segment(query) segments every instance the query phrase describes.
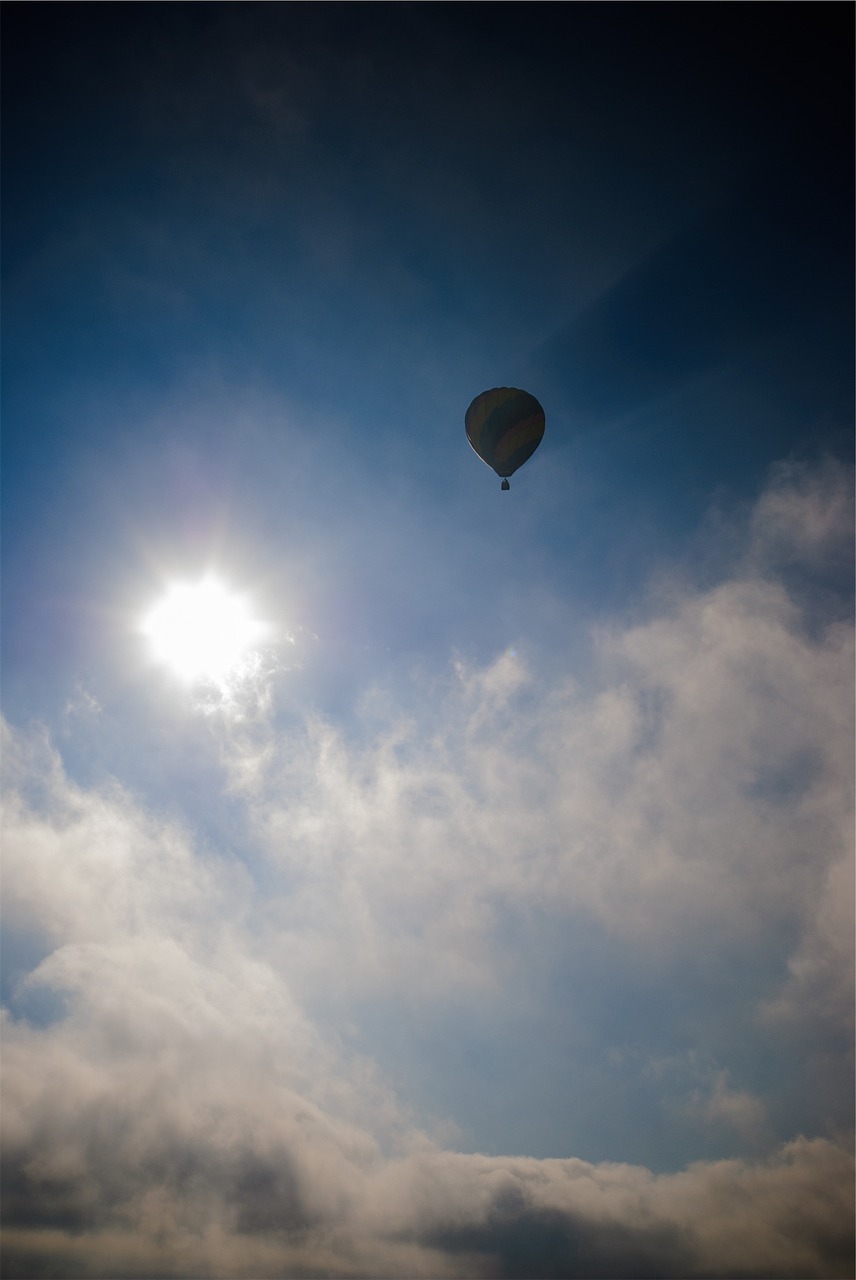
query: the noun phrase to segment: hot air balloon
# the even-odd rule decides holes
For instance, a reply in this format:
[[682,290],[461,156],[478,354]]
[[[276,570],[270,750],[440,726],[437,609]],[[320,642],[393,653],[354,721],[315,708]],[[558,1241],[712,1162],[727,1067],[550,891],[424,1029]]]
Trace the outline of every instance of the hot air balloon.
[[468,441],[478,456],[502,478],[501,490],[510,489],[508,478],[531,457],[540,443],[545,430],[545,416],[543,408],[535,397],[523,390],[506,387],[500,387],[483,392],[472,401],[465,415],[465,427]]

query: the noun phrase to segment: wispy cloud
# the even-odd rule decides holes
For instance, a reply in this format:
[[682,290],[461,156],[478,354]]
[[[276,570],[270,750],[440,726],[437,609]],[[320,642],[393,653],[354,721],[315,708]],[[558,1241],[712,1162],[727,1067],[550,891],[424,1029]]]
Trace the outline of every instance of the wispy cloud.
[[[430,681],[366,691],[360,719],[347,730],[317,714],[299,722],[278,707],[274,669],[247,719],[208,714],[232,794],[245,813],[241,858],[114,783],[84,788],[72,781],[47,733],[5,728],[4,899],[16,975],[4,1029],[4,1206],[7,1273],[119,1275],[846,1276],[852,1261],[852,1158],[841,1134],[850,1108],[846,1085],[804,1112],[753,1061],[785,1042],[797,1062],[809,1059],[820,1029],[826,1051],[846,1059],[852,1003],[852,626],[828,585],[850,530],[849,477],[833,467],[779,471],[747,520],[739,552],[719,582],[662,591],[644,619],[599,630],[587,670],[546,678],[510,649],[485,667],[461,659]],[[681,1005],[645,1034],[627,1016],[625,1043],[596,1058],[656,1092],[662,1123],[715,1130],[732,1155],[660,1173],[638,1164],[449,1151],[375,1048],[348,1029],[368,1006],[436,1012],[453,1003],[473,1017],[529,999],[593,1036],[584,987],[603,992],[669,972],[707,990],[704,1028]],[[564,987],[560,951],[543,943],[566,934],[587,958],[585,983]],[[825,580],[823,618],[804,610],[808,582]],[[728,1022],[752,1043],[740,1057]]]
[[380,692],[365,701],[366,733],[313,717],[297,733],[271,731],[261,740],[223,739],[235,787],[248,793],[259,851],[289,875],[288,910],[326,933],[337,913],[336,954],[351,941],[350,978],[355,982],[371,954],[392,983],[460,982],[467,973],[488,982],[501,962],[502,937],[489,946],[498,902],[586,916],[644,948],[673,955],[700,938],[713,950],[748,944],[777,921],[796,928],[806,946],[833,880],[849,865],[852,631],[848,621],[833,617],[817,632],[763,547],[771,533],[762,515],[790,508],[791,556],[815,556],[815,510],[834,511],[835,555],[849,527],[845,479],[836,471],[823,491],[804,485],[765,494],[751,521],[749,549],[727,579],[705,589],[677,588],[658,613],[635,625],[603,627],[595,637],[596,673],[583,686],[569,671],[563,681],[543,680],[509,650],[483,670],[459,660],[446,680],[391,704]]

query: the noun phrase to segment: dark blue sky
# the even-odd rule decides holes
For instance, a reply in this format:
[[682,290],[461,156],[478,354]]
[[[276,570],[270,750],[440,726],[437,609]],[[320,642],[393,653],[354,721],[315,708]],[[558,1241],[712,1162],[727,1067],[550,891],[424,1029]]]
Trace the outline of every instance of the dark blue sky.
[[[792,451],[849,453],[853,342],[848,13],[839,5],[742,7],[562,5],[482,10],[475,6],[19,6],[8,10],[5,127],[5,463],[7,688],[36,631],[75,634],[83,621],[67,612],[92,594],[90,555],[128,561],[128,508],[193,554],[213,505],[277,553],[277,542],[326,542],[330,500],[356,526],[367,490],[420,492],[420,508],[439,525],[521,518],[500,508],[460,442],[461,410],[484,383],[531,383],[548,406],[549,433],[528,483],[547,485],[532,534],[539,564],[583,587],[632,592],[653,556],[688,537],[719,485],[743,497],[756,489],[770,463]],[[210,423],[204,397],[223,403],[222,393],[285,395],[300,423],[282,423],[275,464],[233,411]],[[337,496],[305,482],[306,449],[351,483]],[[502,552],[505,584],[515,579],[517,529]],[[363,593],[379,590],[374,571],[349,563]],[[645,535],[629,543],[612,496]],[[197,422],[175,421],[175,398],[196,409]],[[484,640],[503,622],[487,604]],[[46,599],[34,602],[32,560]]]
[[[59,1264],[88,1274],[757,1275],[845,1273],[850,1212],[836,1207],[852,1143],[852,879],[853,9],[845,4],[20,4],[3,9],[3,681],[9,813],[3,993],[11,1024],[9,1264],[40,1276]],[[140,621],[171,584],[207,574],[251,599],[269,639],[225,677],[184,685],[146,650]],[[524,387],[546,408],[546,437],[506,493],[466,444],[463,415],[474,395],[497,384]],[[753,1179],[744,1235],[722,1229],[730,1187]],[[35,1123],[55,1079],[67,1100],[48,1124]],[[806,1201],[833,1206],[801,1228],[792,1207]],[[586,1197],[582,1169],[610,1206],[605,1219]]]

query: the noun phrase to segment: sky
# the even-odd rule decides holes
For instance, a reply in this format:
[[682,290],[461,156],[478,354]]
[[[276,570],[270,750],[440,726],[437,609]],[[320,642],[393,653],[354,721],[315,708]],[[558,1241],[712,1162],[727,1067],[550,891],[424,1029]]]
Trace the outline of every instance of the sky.
[[[853,6],[842,4],[11,4],[3,9],[3,712],[2,1076],[3,1268],[8,1277],[475,1277],[845,1277],[853,1272]],[[474,396],[493,386],[524,387],[545,407],[545,439],[505,492],[465,439],[464,414]]]

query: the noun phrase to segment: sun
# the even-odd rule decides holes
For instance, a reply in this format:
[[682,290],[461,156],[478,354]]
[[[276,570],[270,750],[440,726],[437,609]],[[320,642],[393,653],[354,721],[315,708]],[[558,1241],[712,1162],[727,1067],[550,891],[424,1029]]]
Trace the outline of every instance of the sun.
[[195,583],[173,583],[162,598],[141,621],[140,629],[147,638],[154,658],[185,682],[207,681],[219,684],[240,670],[252,648],[264,638],[268,629],[266,625],[251,616],[250,607],[245,597],[233,592],[214,575],[209,574]]

